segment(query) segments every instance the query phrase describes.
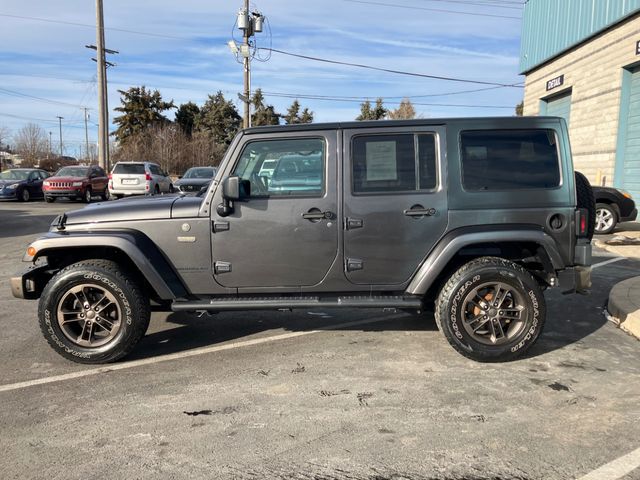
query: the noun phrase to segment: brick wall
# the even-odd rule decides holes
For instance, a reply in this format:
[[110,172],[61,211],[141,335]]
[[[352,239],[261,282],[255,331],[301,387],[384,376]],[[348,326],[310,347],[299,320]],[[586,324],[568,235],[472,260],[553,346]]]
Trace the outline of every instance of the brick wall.
[[[570,123],[569,128],[575,169],[584,172],[593,183],[612,185],[615,164],[623,67],[640,61],[640,55],[636,55],[636,44],[640,39],[640,15],[636,15],[612,29],[594,38],[547,64],[528,73],[525,82],[524,115],[540,115],[540,100],[572,88]],[[564,84],[547,93],[546,89],[547,81],[564,74]]]

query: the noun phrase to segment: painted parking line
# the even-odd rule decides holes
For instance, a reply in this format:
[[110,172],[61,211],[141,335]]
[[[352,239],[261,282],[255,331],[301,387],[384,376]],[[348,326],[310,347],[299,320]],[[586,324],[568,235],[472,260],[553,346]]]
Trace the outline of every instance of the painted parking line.
[[191,357],[206,354],[269,343],[299,337],[320,333],[324,331],[346,328],[390,320],[390,314],[383,317],[347,322],[325,326],[321,329],[287,333],[220,345],[199,348],[191,350],[144,359],[126,362],[65,374],[9,384],[0,385],[0,392],[3,392],[22,389],[34,386],[54,383],[91,376],[148,365]]
[[623,477],[637,469],[640,468],[640,448],[639,448],[611,462],[606,464],[582,477],[576,480],[617,480]]
[[595,264],[590,267],[593,269],[598,268],[609,264],[627,259],[627,257],[625,257],[619,256],[621,257],[617,257],[606,260]]

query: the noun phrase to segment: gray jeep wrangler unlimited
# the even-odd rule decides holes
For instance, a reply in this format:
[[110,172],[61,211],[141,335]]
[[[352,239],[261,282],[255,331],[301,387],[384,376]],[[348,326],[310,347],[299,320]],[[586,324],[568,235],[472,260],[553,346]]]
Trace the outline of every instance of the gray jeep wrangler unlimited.
[[151,302],[172,311],[212,312],[261,309],[392,308],[417,311],[433,308],[438,326],[451,345],[461,354],[478,361],[506,361],[521,355],[536,342],[545,322],[544,288],[555,287],[566,293],[585,291],[590,285],[591,240],[595,211],[591,187],[580,174],[574,174],[566,125],[560,118],[522,118],[440,119],[297,125],[252,128],[241,132],[233,141],[211,185],[197,197],[170,195],[98,203],[56,218],[48,233],[31,243],[23,260],[33,265],[10,282],[15,297],[38,300],[41,331],[54,349],[66,358],[83,363],[113,362],[128,354],[145,333],[149,323]]

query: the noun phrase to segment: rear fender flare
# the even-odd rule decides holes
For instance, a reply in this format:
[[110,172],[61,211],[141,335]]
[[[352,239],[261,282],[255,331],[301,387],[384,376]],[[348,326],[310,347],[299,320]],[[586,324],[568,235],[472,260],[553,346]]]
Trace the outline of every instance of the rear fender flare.
[[526,229],[491,231],[487,229],[483,231],[451,232],[443,238],[429,254],[415,274],[405,293],[412,295],[424,295],[451,260],[462,248],[478,244],[511,242],[527,242],[537,244],[544,249],[554,270],[559,270],[565,267],[564,263],[556,247],[553,238],[541,230],[531,229]]

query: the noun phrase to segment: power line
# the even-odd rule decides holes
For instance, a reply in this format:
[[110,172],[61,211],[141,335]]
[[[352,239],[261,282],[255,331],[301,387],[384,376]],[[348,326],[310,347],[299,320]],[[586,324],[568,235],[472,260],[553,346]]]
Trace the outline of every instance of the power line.
[[71,104],[66,102],[59,101],[31,95],[4,88],[0,88],[0,93],[4,93],[4,94],[16,97],[23,97],[37,100],[42,101],[48,103],[61,105],[68,106],[76,108],[84,108],[84,106],[80,105]]
[[[448,77],[432,75],[419,73],[388,69],[361,64],[326,59],[293,53],[275,49],[259,48],[262,50],[267,50],[289,56],[310,60],[326,63],[348,66],[402,75],[448,81],[503,87],[524,88],[520,85],[516,84],[507,84],[458,78],[454,77]],[[344,0],[348,2],[353,0]]]
[[398,8],[401,8],[415,10],[420,10],[447,13],[475,16],[491,17],[498,18],[521,20],[521,17],[483,13],[469,12],[455,11],[451,10],[422,7],[409,6],[405,5],[377,2],[366,0],[343,0],[352,3],[365,4]]
[[[483,108],[506,109],[514,109],[514,106],[496,105],[485,105],[463,104],[448,104],[428,103],[412,102],[413,105],[425,106],[446,107],[475,108]],[[320,98],[316,97],[300,96],[294,96],[287,94],[268,94],[263,92],[265,96],[289,98],[298,98],[325,101],[347,102],[352,103],[362,103],[363,99],[349,99],[325,97]],[[402,102],[394,101],[390,102],[386,101],[384,102],[388,104],[398,105]],[[370,100],[371,99],[366,99],[363,101]]]
[[[60,20],[54,20],[45,18],[26,16],[7,14],[0,13],[0,17],[14,18],[17,19],[39,21],[49,23],[86,27],[96,29],[95,25],[76,22],[72,22]],[[140,35],[163,38],[184,40],[188,40],[188,37],[184,37],[148,32],[144,32],[126,29],[111,27],[105,27],[104,30],[116,31]]]
[[482,6],[496,8],[500,8],[518,10],[522,8],[523,4],[519,2],[507,3],[498,3],[488,0],[489,1],[475,0],[425,0],[431,2],[437,2],[455,4],[469,5],[474,6]]
[[[0,112],[0,116],[18,119],[21,120],[25,120],[45,123],[58,124],[57,119],[56,121],[48,119],[44,119],[38,118],[19,115],[11,114]],[[71,123],[65,122],[63,126],[71,128],[84,128],[84,127]]]

